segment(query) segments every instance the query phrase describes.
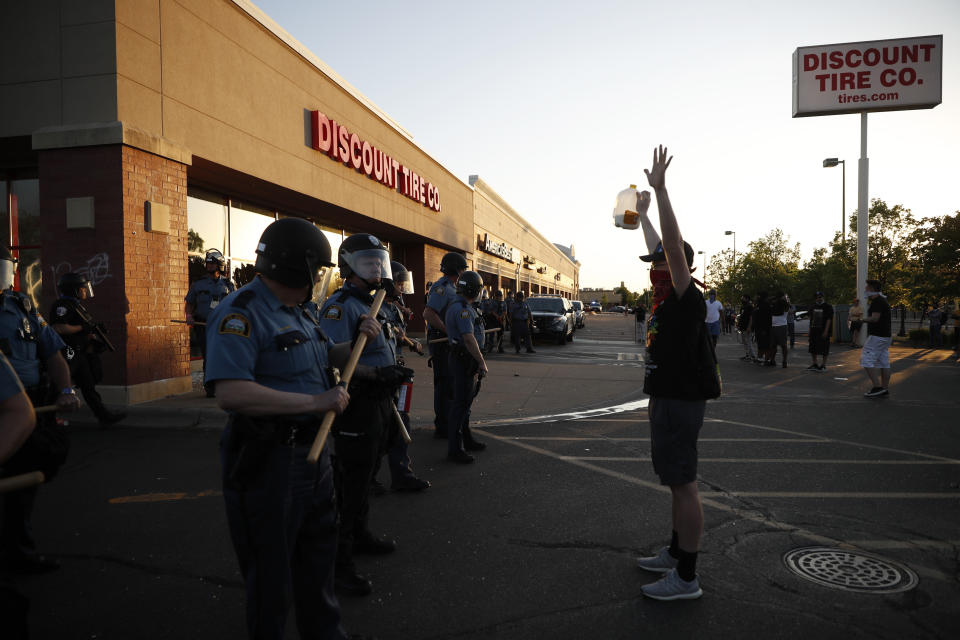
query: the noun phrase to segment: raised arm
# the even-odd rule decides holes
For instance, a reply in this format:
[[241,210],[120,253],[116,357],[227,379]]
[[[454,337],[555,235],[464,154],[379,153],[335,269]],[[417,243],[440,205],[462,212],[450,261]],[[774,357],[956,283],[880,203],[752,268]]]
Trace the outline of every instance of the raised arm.
[[684,250],[683,239],[674,213],[670,201],[665,182],[665,174],[673,156],[668,157],[666,148],[661,145],[654,152],[652,169],[645,171],[650,186],[654,189],[657,199],[662,237],[662,243],[670,272],[675,294],[678,298],[683,295],[689,285],[691,277]]

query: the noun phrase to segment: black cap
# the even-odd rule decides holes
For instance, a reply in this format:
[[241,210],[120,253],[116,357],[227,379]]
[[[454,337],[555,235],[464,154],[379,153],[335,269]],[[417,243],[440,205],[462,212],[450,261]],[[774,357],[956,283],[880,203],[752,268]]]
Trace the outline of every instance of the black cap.
[[818,291],[815,293],[815,297],[824,297],[824,295],[822,291]]
[[[638,256],[642,261],[649,262],[666,261],[665,253],[662,246],[662,241],[657,246],[653,253],[643,256]],[[687,259],[688,267],[692,266],[694,258],[694,251],[690,243],[684,242],[684,251],[686,259]]]

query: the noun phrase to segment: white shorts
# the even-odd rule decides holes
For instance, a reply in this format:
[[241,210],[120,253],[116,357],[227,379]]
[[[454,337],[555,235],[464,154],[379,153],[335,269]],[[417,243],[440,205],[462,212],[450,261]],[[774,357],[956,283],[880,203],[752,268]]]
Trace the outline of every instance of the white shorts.
[[874,368],[889,369],[889,348],[892,338],[869,335],[862,349],[860,361],[861,366],[865,368]]

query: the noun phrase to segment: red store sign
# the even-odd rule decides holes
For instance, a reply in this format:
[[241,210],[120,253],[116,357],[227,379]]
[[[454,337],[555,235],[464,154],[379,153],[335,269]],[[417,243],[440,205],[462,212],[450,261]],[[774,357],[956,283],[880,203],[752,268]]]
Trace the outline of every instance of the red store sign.
[[346,127],[329,118],[319,111],[312,111],[312,147],[334,159],[363,173],[368,177],[437,212],[441,211],[439,189],[413,171],[362,139],[355,133],[350,133]]

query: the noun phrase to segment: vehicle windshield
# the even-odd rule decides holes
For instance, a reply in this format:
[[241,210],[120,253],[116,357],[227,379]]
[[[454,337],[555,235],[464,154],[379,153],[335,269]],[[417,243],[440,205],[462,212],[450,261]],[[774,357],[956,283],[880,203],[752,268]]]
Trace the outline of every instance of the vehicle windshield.
[[564,306],[562,300],[558,298],[531,298],[526,301],[531,311],[548,312],[559,314],[564,314]]
[[578,301],[574,301],[571,303],[574,309],[578,311],[582,310],[583,306],[582,307],[582,302]]

